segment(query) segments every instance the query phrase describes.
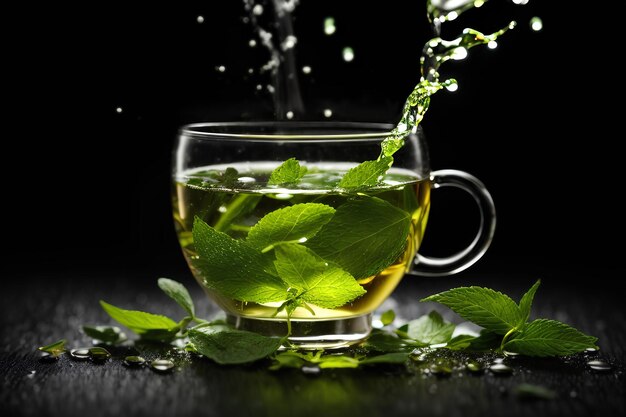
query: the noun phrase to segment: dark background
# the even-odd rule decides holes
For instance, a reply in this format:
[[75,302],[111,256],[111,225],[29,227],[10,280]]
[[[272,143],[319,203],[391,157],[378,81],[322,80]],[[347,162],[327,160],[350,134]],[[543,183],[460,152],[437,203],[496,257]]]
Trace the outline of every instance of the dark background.
[[[157,2],[142,4],[123,2],[29,5],[5,12],[4,91],[3,169],[5,176],[2,271],[13,273],[91,271],[127,270],[150,282],[163,274],[188,275],[174,235],[169,196],[170,155],[178,126],[188,122],[273,118],[269,94],[256,92],[256,83],[267,84],[268,78],[247,75],[247,68],[259,68],[269,57],[262,47],[250,48],[247,41],[255,37],[241,1],[215,0],[200,2]],[[618,66],[612,63],[616,13],[588,9],[565,0],[536,1],[520,7],[504,0],[493,0],[444,26],[443,38],[454,38],[466,25],[490,33],[517,19],[519,27],[502,38],[497,49],[475,48],[467,59],[442,66],[442,76],[458,78],[460,90],[436,94],[423,124],[429,142],[433,169],[457,168],[478,176],[492,193],[499,214],[496,236],[488,254],[472,268],[472,273],[515,272],[546,274],[561,268],[621,270],[624,226],[622,207],[617,201],[623,190],[619,145],[624,136],[619,127],[623,87]],[[430,36],[424,2],[390,0],[382,2],[303,0],[294,13],[298,66],[311,65],[311,75],[300,74],[307,113],[299,118],[322,119],[323,108],[333,108],[333,119],[396,123],[404,100],[419,78],[419,51]],[[475,227],[475,210],[468,196],[442,189],[433,196],[431,221],[423,248],[424,253],[444,255],[467,244]],[[328,37],[322,31],[326,16],[334,16],[338,32]],[[356,53],[353,63],[342,62],[341,49],[350,45]],[[542,17],[544,29],[535,33],[528,27],[532,16]]]

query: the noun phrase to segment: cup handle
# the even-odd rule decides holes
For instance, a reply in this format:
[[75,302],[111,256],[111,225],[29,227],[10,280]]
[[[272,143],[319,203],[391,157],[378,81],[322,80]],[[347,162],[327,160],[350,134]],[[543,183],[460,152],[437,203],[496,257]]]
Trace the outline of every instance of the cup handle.
[[457,187],[469,193],[477,203],[480,213],[480,226],[477,234],[469,246],[463,250],[451,256],[440,258],[428,257],[417,253],[415,259],[413,267],[411,272],[417,275],[434,277],[450,275],[463,271],[472,265],[482,257],[490,245],[494,236],[496,221],[496,213],[492,197],[482,182],[470,174],[459,170],[446,169],[432,172],[430,179],[433,189],[444,187]]

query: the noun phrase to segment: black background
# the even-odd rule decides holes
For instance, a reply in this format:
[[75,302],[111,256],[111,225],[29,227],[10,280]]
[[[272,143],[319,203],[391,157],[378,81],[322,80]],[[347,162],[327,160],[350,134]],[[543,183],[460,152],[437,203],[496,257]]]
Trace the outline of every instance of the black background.
[[[92,2],[70,5],[29,3],[2,14],[5,26],[3,171],[6,186],[2,203],[5,247],[1,269],[15,273],[128,269],[151,281],[162,274],[187,274],[174,234],[169,195],[170,155],[178,126],[188,122],[273,118],[269,94],[256,92],[255,84],[269,82],[259,75],[247,76],[247,68],[258,68],[269,58],[264,48],[247,46],[254,30],[241,19],[247,15],[241,1],[213,0],[201,2]],[[520,7],[504,0],[493,0],[444,26],[443,38],[454,38],[466,25],[490,33],[516,19],[520,25],[500,40],[498,49],[475,48],[466,60],[443,65],[442,76],[458,78],[460,90],[436,94],[423,124],[429,143],[433,169],[458,168],[478,176],[492,193],[499,214],[495,240],[487,255],[472,268],[472,272],[528,272],[541,274],[564,267],[582,271],[598,268],[621,269],[624,227],[620,197],[623,187],[619,146],[623,136],[620,125],[623,98],[619,67],[610,60],[620,41],[613,35],[617,14],[605,9],[602,14],[564,0],[536,1]],[[333,119],[397,123],[403,101],[419,78],[419,53],[429,34],[424,2],[391,0],[380,2],[303,0],[294,13],[298,66],[311,65],[311,75],[300,74],[307,113],[299,118],[322,119],[323,108],[332,108]],[[445,255],[467,243],[475,226],[475,211],[469,198],[452,191],[438,190],[433,197],[430,223],[423,249],[428,254]],[[338,32],[329,37],[322,32],[326,16],[334,16]],[[535,33],[528,27],[531,16],[543,18],[544,30]],[[342,62],[341,49],[350,45],[356,54],[353,63]]]

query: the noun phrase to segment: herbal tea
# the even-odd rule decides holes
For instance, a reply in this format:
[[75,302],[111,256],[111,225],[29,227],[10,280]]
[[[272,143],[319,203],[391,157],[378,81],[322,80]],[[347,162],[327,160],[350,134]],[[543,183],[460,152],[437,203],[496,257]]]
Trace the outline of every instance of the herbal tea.
[[183,172],[174,179],[173,196],[174,215],[178,237],[186,259],[195,277],[211,298],[230,314],[252,318],[328,319],[360,316],[372,312],[390,295],[412,263],[413,258],[422,240],[430,206],[430,182],[407,169],[391,168],[377,186],[360,189],[356,192],[342,192],[338,185],[346,172],[357,164],[339,163],[296,166],[296,172],[301,172],[296,186],[293,181],[275,186],[278,163],[258,162],[201,167]]

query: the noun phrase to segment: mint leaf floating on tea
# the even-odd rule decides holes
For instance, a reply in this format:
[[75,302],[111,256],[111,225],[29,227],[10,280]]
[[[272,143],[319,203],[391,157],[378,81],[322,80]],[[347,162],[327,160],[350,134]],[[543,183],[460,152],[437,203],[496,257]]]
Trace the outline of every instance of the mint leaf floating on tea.
[[269,337],[247,331],[237,330],[225,325],[202,325],[195,328],[190,329],[188,333],[190,342],[190,349],[220,364],[240,364],[249,363],[267,357],[278,350],[285,338]]
[[308,248],[298,244],[289,244],[276,247],[276,258],[275,265],[279,275],[289,286],[293,290],[298,290],[295,297],[296,303],[303,301],[324,308],[335,308],[343,305],[357,298],[366,292],[347,271],[325,261]]
[[294,185],[298,183],[306,173],[308,169],[304,166],[301,166],[299,162],[294,158],[290,158],[285,161],[272,172],[268,181],[267,185]]
[[379,184],[382,179],[393,163],[393,158],[389,156],[390,157],[382,157],[381,159],[370,161],[366,161],[350,169],[342,178],[338,185],[339,188],[348,189],[370,187]]
[[286,207],[270,212],[251,228],[246,240],[248,244],[261,251],[266,252],[274,248],[274,246],[285,243],[302,243],[315,236],[322,227],[329,222],[335,213],[335,209],[327,205],[315,203],[304,203]]
[[531,356],[544,357],[569,355],[583,351],[588,348],[598,348],[595,344],[598,341],[596,337],[589,336],[568,325],[555,320],[537,319],[527,324],[508,341],[504,345],[504,350]]
[[312,238],[303,244],[308,247],[325,260],[333,262],[351,274],[357,280],[373,276],[389,266],[401,256],[406,247],[410,224],[410,214],[377,197],[359,196],[346,202],[337,208],[334,217]]
[[177,303],[188,313],[191,318],[195,317],[195,310],[193,301],[187,289],[180,283],[176,281],[166,278],[158,278],[158,287]]
[[196,268],[201,271],[206,286],[217,291],[221,294],[240,301],[263,303],[275,301],[283,301],[287,299],[287,285],[274,273],[271,258],[265,256],[257,249],[247,242],[242,240],[236,240],[225,234],[216,230],[197,217],[194,222],[193,231],[194,243],[198,256],[192,260]]

